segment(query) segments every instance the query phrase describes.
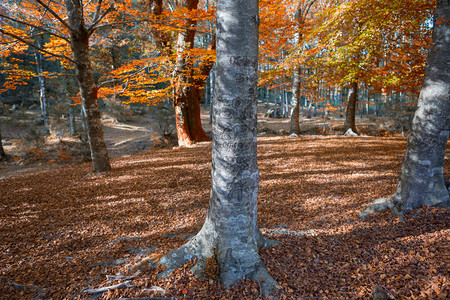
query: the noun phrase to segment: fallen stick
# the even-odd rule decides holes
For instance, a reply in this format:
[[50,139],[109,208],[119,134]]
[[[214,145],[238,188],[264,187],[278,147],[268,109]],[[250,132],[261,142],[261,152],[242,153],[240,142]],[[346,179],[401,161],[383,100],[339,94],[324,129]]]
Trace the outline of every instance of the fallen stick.
[[129,276],[117,275],[106,275],[107,280],[113,281],[122,280],[131,280],[137,278],[141,273],[142,272],[138,271],[134,274]]
[[132,284],[131,286],[130,281],[125,281],[125,282],[110,286],[98,288],[96,289],[88,289],[84,291],[90,294],[92,294],[101,293],[106,291],[115,289],[132,287]]

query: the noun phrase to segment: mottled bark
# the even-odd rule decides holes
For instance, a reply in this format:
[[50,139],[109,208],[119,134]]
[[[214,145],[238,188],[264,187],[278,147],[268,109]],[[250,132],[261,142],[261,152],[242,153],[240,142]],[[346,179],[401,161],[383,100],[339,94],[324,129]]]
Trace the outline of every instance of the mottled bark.
[[344,132],[346,132],[350,129],[355,133],[357,133],[355,118],[356,114],[356,105],[358,97],[358,84],[355,80],[354,82],[352,82],[349,89],[348,100],[346,111],[346,117],[344,125]]
[[450,208],[450,202],[449,195],[444,183],[443,165],[450,128],[450,76],[448,68],[450,64],[450,24],[442,20],[450,20],[450,0],[440,0],[437,4],[432,38],[433,42],[428,54],[423,84],[419,97],[417,109],[414,116],[411,133],[408,138],[407,149],[404,157],[397,191],[391,199],[395,210],[400,211],[407,209],[414,209],[425,205],[432,206],[442,206]]
[[193,271],[200,272],[207,258],[213,257],[218,264],[220,271],[220,279],[227,288],[238,280],[246,278],[257,280],[261,279],[262,293],[267,296],[277,284],[268,273],[258,253],[258,246],[268,245],[257,226],[257,200],[259,173],[257,165],[257,135],[256,118],[258,67],[258,0],[246,1],[244,6],[240,0],[218,1],[217,10],[217,55],[213,123],[212,178],[211,198],[206,220],[200,232],[185,245],[169,253],[159,261],[166,266],[165,275],[187,259],[198,257],[198,262]]
[[450,0],[438,0],[435,13],[432,37],[432,45],[429,51],[426,63],[423,85],[419,97],[417,109],[415,113],[410,134],[408,138],[407,147],[402,164],[402,168],[396,193],[390,198],[381,199],[377,200],[362,213],[362,217],[373,212],[388,208],[401,217],[404,210],[414,209],[424,206],[434,206],[450,208],[450,200],[448,191],[445,187],[443,166],[446,148],[449,137],[450,125],[450,74],[447,69],[450,64],[450,24],[442,20],[450,20]]
[[89,52],[89,34],[84,22],[83,13],[83,8],[82,3],[77,1],[65,0],[69,23],[71,27],[71,45],[76,72],[76,77],[80,87],[82,106],[82,110],[85,117],[88,140],[90,148],[94,171],[99,172],[109,171],[111,168],[108,153],[104,139],[100,113],[97,100],[97,88],[94,81]]

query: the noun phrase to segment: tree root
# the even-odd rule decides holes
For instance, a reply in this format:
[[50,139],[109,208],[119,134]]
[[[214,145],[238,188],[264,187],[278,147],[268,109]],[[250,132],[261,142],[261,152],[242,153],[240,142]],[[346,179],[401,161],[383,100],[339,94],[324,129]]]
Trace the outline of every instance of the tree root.
[[[212,260],[217,264],[220,271],[219,278],[226,288],[235,283],[226,279],[230,273],[236,272],[228,266],[226,256],[231,255],[231,252],[221,256],[214,250],[213,242],[208,240],[200,231],[197,235],[192,238],[185,244],[180,247],[169,252],[156,262],[148,258],[134,265],[132,269],[147,267],[156,267],[159,265],[165,266],[164,270],[157,275],[157,278],[163,278],[169,276],[172,271],[185,264],[186,261],[196,258],[197,262],[190,270],[195,276],[200,277],[208,276],[207,272],[209,272],[208,267]],[[270,295],[278,285],[268,272],[259,256],[252,259],[257,263],[245,272],[245,277],[240,279],[247,278],[258,282],[261,289],[261,294],[264,296]],[[265,247],[279,245],[278,241],[271,240],[266,238],[259,232],[257,239],[258,241],[258,247]]]
[[392,202],[390,197],[386,198],[384,198],[378,199],[373,201],[371,205],[367,207],[361,212],[360,212],[358,216],[362,219],[366,218],[370,215],[375,213],[378,212],[384,211],[388,209],[392,212],[397,215],[402,219],[402,215],[404,215],[396,209],[395,208]]

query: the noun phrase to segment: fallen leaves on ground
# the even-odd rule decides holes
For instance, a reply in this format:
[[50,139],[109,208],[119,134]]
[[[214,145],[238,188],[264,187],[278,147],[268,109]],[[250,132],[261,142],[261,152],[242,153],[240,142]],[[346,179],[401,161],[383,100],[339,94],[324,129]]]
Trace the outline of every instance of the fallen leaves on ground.
[[[211,147],[207,144],[194,148],[180,148],[120,157],[113,160],[113,170],[104,174],[91,173],[91,164],[78,165],[0,180],[0,299],[106,299],[141,297],[176,297],[180,299],[260,299],[259,283],[246,280],[237,283],[226,291],[215,278],[194,278],[189,271],[194,262],[190,261],[164,279],[156,279],[157,268],[144,268],[133,276],[129,267],[137,262],[154,259],[182,244],[200,229],[207,211],[210,189]],[[446,299],[449,294],[449,212],[444,209],[424,208],[408,213],[403,223],[388,212],[372,215],[365,219],[358,219],[358,213],[372,200],[391,195],[395,190],[406,142],[403,138],[343,137],[265,137],[259,139],[259,166],[261,174],[259,196],[259,226],[264,234],[281,242],[278,246],[260,249],[266,267],[281,287],[275,294],[281,299],[370,299],[374,286],[381,286],[397,299]],[[125,283],[118,288],[92,296],[86,290],[115,285]],[[122,277],[109,282],[106,275],[132,276]],[[446,158],[444,172],[449,175],[450,163]]]

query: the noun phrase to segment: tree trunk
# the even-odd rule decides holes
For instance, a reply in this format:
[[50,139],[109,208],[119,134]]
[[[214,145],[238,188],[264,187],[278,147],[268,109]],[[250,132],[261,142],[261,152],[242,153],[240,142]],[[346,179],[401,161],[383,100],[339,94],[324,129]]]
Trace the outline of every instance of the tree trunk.
[[[201,95],[199,87],[204,85],[204,80],[201,82],[194,82],[193,75],[193,61],[187,56],[187,52],[194,48],[194,39],[196,32],[196,21],[188,18],[186,28],[193,28],[178,32],[176,66],[175,76],[174,103],[176,118],[176,124],[179,146],[191,146],[196,142],[207,141],[211,139],[204,131],[201,123],[200,108],[200,103]],[[183,0],[181,5],[189,10],[197,9],[199,0]],[[202,72],[208,74],[212,67],[212,63],[208,64],[209,69],[202,65]]]
[[109,171],[111,167],[109,160],[108,153],[104,139],[100,113],[97,100],[97,88],[94,81],[89,53],[89,35],[86,28],[83,17],[83,7],[81,2],[75,1],[65,0],[69,23],[72,29],[71,34],[71,45],[73,53],[73,57],[75,62],[76,76],[80,87],[82,106],[82,110],[85,117],[87,130],[88,140],[90,148],[94,171],[99,172]]
[[[44,122],[44,129],[48,134],[49,130],[49,124],[48,107],[48,103],[45,84],[44,67],[44,62],[43,57],[41,52],[37,51],[35,54],[36,61],[37,67],[37,71],[39,83],[40,91],[40,100],[41,114],[43,118]],[[41,48],[41,44],[40,37],[36,37],[36,45]]]
[[0,127],[0,161],[5,160],[9,157],[8,156],[5,152],[2,144],[1,127],[1,124]]
[[212,123],[213,109],[214,88],[215,82],[215,72],[214,65],[212,69],[211,70],[210,75],[209,79],[210,77],[210,117],[209,121],[210,125]]
[[354,133],[357,133],[356,126],[355,118],[356,114],[356,105],[358,97],[358,84],[355,80],[353,83],[352,81],[349,91],[348,98],[348,102],[346,110],[346,117],[344,126],[344,130],[345,134],[349,129]]
[[373,204],[360,213],[360,217],[364,217],[369,214],[389,208],[402,219],[404,210],[415,209],[424,206],[432,206],[450,208],[450,200],[449,193],[445,187],[443,164],[450,131],[450,100],[449,96],[450,86],[450,76],[448,69],[450,62],[450,24],[444,21],[439,22],[438,20],[450,20],[450,0],[438,0],[434,18],[434,24],[432,36],[432,45],[428,52],[422,88],[419,96],[418,105],[414,117],[410,134],[408,138],[406,151],[403,160],[397,190],[392,197],[375,200]]
[[419,97],[417,109],[414,116],[411,132],[408,138],[407,148],[403,161],[397,191],[391,199],[395,209],[400,212],[406,209],[414,209],[425,205],[430,206],[440,206],[450,208],[450,198],[444,182],[443,164],[450,128],[450,100],[449,96],[450,86],[450,74],[447,69],[450,64],[450,23],[438,20],[450,20],[450,0],[439,0],[437,4],[434,18],[435,22],[433,27],[432,44],[427,59],[423,85]]
[[199,233],[186,244],[179,248],[170,252],[159,261],[167,267],[163,274],[167,274],[187,259],[198,257],[198,263],[194,268],[194,272],[201,270],[207,258],[215,259],[219,266],[221,282],[227,287],[239,280],[246,278],[257,280],[261,279],[262,292],[265,296],[271,292],[276,283],[266,270],[258,253],[258,246],[268,245],[257,226],[257,198],[259,173],[257,165],[257,143],[256,116],[258,67],[258,0],[247,0],[244,6],[240,0],[221,0],[217,6],[217,42],[216,82],[214,100],[212,171],[212,183],[210,203],[205,223]]

